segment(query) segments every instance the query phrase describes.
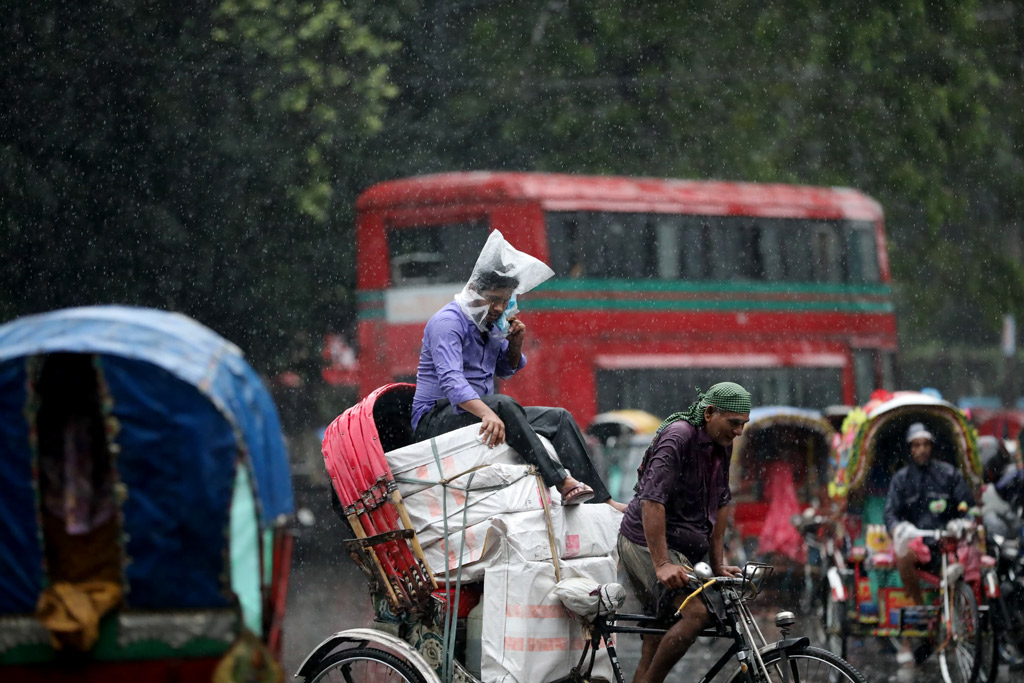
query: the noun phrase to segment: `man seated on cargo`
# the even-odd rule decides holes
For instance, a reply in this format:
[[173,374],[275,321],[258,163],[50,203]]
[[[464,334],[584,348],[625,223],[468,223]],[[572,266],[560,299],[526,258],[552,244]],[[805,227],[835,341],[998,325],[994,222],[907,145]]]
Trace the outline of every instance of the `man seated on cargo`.
[[[489,239],[468,284],[456,299],[437,312],[426,324],[418,367],[411,424],[418,442],[480,421],[483,441],[491,447],[507,442],[526,462],[536,466],[546,485],[556,487],[565,506],[587,502],[605,502],[621,511],[626,507],[612,499],[594,467],[582,433],[569,411],[561,408],[522,406],[510,397],[494,393],[494,377],[509,378],[524,368],[527,359],[521,352],[527,326],[514,315],[498,323],[517,290],[523,292],[519,276],[506,274],[515,269],[493,265],[494,258],[486,258],[497,239],[504,258],[537,259],[513,250],[496,230]],[[549,455],[537,434],[550,439],[561,463]]]
[[[732,501],[729,485],[729,469],[733,440],[742,433],[751,409],[751,395],[737,383],[723,382],[714,385],[684,411],[669,416],[659,428],[641,463],[636,493],[621,521],[618,543],[619,557],[631,587],[647,615],[669,617],[691,591],[689,584],[693,565],[707,555],[715,576],[739,576],[740,568],[724,564],[724,534],[728,521],[728,506]],[[702,629],[710,625],[713,595],[701,592],[702,600],[692,600],[664,636],[644,635],[640,662],[633,683],[661,682],[696,639]]]

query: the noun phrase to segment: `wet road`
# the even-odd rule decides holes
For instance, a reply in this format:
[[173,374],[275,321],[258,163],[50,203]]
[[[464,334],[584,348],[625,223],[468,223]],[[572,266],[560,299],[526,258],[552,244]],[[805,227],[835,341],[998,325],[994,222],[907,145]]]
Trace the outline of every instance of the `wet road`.
[[[329,635],[344,629],[369,626],[373,616],[364,578],[348,556],[342,545],[343,527],[327,506],[311,505],[317,522],[296,539],[284,634],[283,664],[289,681],[307,653]],[[850,641],[849,660],[873,683],[941,682],[937,661],[934,657],[918,670],[900,670],[892,653],[882,650],[880,641]],[[716,659],[724,644],[702,638],[666,680],[670,683],[699,680]],[[638,636],[624,635],[619,638],[618,649],[624,675],[630,680],[639,656],[640,642]],[[769,641],[779,636],[772,622],[777,606],[758,606],[759,621]],[[998,681],[1024,681],[1024,672],[1011,672],[1002,665]],[[809,624],[799,622],[792,632],[814,637]],[[630,598],[623,611],[635,611],[636,607]]]

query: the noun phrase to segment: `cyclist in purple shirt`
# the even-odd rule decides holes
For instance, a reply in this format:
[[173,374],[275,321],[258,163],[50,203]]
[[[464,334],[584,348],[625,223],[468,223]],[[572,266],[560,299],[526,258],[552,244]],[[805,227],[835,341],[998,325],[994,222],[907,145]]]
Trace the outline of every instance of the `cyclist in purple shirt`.
[[[626,506],[613,500],[593,465],[582,434],[571,414],[563,408],[522,406],[508,396],[494,393],[494,377],[508,378],[526,366],[526,358],[521,351],[526,332],[526,325],[516,317],[507,318],[508,328],[503,340],[495,325],[506,309],[519,281],[515,278],[486,270],[474,276],[465,291],[475,292],[480,299],[468,302],[473,310],[486,305],[486,314],[478,324],[471,319],[457,300],[445,306],[428,321],[424,332],[413,403],[412,426],[417,440],[423,440],[478,422],[485,443],[492,447],[507,442],[527,462],[537,467],[546,485],[556,487],[566,505],[588,502],[605,502],[622,511]],[[549,438],[562,463],[551,458],[537,434]]]
[[[731,497],[728,481],[733,439],[741,434],[751,411],[751,395],[737,383],[723,382],[711,387],[683,412],[673,414],[661,424],[638,470],[637,494],[629,504],[621,523],[617,550],[633,591],[647,615],[664,617],[675,611],[687,593],[691,567],[707,554],[714,575],[737,576],[739,568],[724,564],[724,536]],[[645,635],[634,683],[661,682],[711,620],[709,609],[717,611],[717,605],[693,600],[664,636]]]

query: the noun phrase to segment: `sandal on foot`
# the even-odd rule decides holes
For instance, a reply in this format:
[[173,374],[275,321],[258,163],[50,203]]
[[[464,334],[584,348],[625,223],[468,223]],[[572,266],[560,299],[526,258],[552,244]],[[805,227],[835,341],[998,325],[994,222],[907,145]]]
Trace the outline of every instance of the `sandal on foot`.
[[578,505],[586,502],[592,499],[595,494],[591,487],[584,483],[578,483],[577,485],[562,493],[561,500],[563,506]]

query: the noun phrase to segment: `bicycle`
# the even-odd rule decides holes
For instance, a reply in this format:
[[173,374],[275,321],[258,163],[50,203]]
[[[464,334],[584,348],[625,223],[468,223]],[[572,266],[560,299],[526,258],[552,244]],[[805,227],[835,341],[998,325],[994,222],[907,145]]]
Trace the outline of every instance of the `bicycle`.
[[[857,683],[866,683],[865,677],[843,659],[828,651],[810,645],[807,637],[789,637],[789,631],[796,622],[796,616],[790,611],[779,612],[774,619],[783,637],[776,641],[768,642],[747,605],[759,592],[764,579],[773,571],[771,565],[752,563],[745,566],[742,577],[713,577],[709,566],[702,562],[695,566],[691,586],[694,590],[676,611],[677,616],[689,601],[705,591],[718,591],[723,599],[725,616],[714,625],[700,633],[703,637],[732,639],[732,643],[701,679],[701,683],[712,681],[725,669],[731,659],[738,663],[727,679],[731,683],[766,683],[798,681],[808,683],[819,681]],[[624,683],[612,640],[612,635],[622,633],[664,635],[669,627],[653,626],[660,619],[645,615],[613,613],[595,618],[590,628],[591,640],[576,666],[560,683],[597,683],[589,677],[597,649],[604,643],[611,662],[616,683]],[[618,625],[622,621],[639,624],[635,626]]]

